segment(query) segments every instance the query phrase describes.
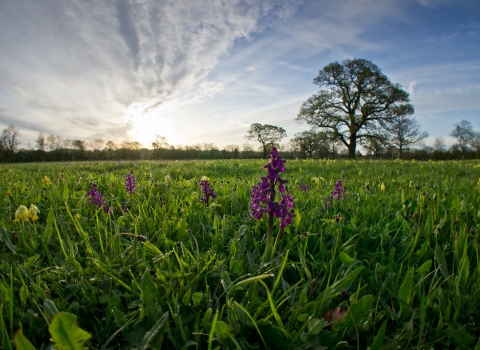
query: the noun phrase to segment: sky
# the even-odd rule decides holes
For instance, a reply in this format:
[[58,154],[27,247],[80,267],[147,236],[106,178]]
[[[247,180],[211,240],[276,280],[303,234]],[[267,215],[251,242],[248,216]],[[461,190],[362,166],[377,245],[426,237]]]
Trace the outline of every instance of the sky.
[[312,81],[324,66],[347,59],[362,58],[373,61],[393,83],[399,83],[408,92],[415,111],[414,116],[429,135],[426,144],[433,145],[434,137],[443,137],[448,146],[455,141],[449,135],[455,124],[463,119],[470,121],[476,131],[480,131],[480,0],[159,0],[0,0],[0,129],[13,124],[21,130],[21,147],[34,147],[38,133],[59,135],[63,138],[91,141],[98,138],[119,143],[124,140],[137,141],[150,148],[155,135],[165,136],[171,145],[191,145],[199,143],[213,143],[221,148],[231,144],[241,145],[248,142],[244,137],[251,124],[258,123],[284,127],[289,138],[311,127],[295,120],[301,104],[319,89]]

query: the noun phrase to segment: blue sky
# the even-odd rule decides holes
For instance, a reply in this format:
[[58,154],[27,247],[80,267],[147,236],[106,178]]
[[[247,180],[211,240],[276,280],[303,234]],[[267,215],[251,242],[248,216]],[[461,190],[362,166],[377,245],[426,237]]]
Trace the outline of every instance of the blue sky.
[[155,134],[164,135],[172,145],[192,145],[198,143],[214,143],[220,147],[230,144],[243,145],[249,125],[257,122],[285,127],[289,137],[310,127],[295,121],[300,105],[318,89],[312,82],[322,67],[332,62],[355,58],[365,58],[375,63],[392,82],[399,83],[409,92],[417,120],[430,135],[427,144],[433,144],[434,137],[444,137],[447,144],[454,143],[448,135],[456,122],[466,118],[480,132],[480,3],[476,0],[349,0],[327,1],[266,0],[140,1],[129,0],[105,1],[73,0],[0,0],[0,128],[12,123],[22,130],[22,146],[32,145],[39,132],[88,141],[98,138],[115,141],[136,140],[149,147]]

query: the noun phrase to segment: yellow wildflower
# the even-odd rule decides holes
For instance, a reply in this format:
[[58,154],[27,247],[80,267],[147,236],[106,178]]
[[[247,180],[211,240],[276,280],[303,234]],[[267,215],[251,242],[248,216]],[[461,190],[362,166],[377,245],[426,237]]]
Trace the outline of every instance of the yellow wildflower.
[[29,211],[24,205],[20,205],[16,211],[15,213],[15,217],[14,222],[18,222],[20,220],[29,221],[29,218],[31,215]]
[[171,175],[166,175],[164,178],[164,182],[167,184],[172,182],[172,180],[170,176]]
[[380,187],[381,191],[385,191],[386,187],[384,183],[382,182],[381,186]]
[[312,180],[316,185],[318,185],[323,181],[324,181],[326,180],[322,177],[313,177]]
[[37,214],[40,213],[40,210],[34,205],[32,203],[28,211],[30,213],[29,217],[31,217],[33,222],[34,221],[38,219],[38,218]]
[[200,180],[202,181],[206,181],[204,180],[208,181],[211,180],[206,176],[205,175],[203,176],[202,176]]
[[44,187],[48,187],[51,186],[51,182],[49,178],[46,176],[45,175],[43,181]]
[[78,220],[79,219],[81,218],[81,215],[77,213],[75,216]]

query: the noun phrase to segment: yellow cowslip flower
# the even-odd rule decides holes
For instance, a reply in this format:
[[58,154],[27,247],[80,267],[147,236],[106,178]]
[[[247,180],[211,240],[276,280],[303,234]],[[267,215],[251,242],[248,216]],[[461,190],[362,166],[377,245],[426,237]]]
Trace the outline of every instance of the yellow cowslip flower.
[[31,214],[29,215],[32,219],[32,221],[36,221],[38,218],[37,214],[40,213],[40,210],[34,205],[32,203],[28,211]]
[[313,177],[312,180],[316,185],[318,185],[323,181],[324,181],[326,180],[322,177]]
[[82,218],[81,217],[81,215],[77,213],[76,215],[75,213],[75,217],[78,219]]
[[167,183],[167,184],[172,182],[172,180],[170,176],[168,175],[167,174],[164,178],[164,182]]
[[384,183],[382,182],[381,186],[380,187],[381,191],[385,191],[386,187]]
[[15,217],[14,222],[18,222],[20,220],[29,221],[29,218],[31,215],[28,209],[24,205],[20,205],[16,211],[15,213]]
[[210,179],[206,176],[204,176],[206,175],[202,176],[200,180],[203,181],[209,181]]
[[49,178],[46,176],[45,175],[43,181],[44,187],[48,187],[51,186],[51,182]]

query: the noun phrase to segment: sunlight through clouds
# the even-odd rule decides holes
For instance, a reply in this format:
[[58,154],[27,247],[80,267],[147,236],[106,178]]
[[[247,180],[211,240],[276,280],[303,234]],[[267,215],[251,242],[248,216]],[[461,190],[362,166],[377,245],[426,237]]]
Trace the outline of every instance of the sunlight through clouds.
[[[0,0],[0,128],[13,123],[22,130],[24,144],[33,143],[39,132],[88,141],[98,138],[120,142],[126,139],[137,140],[148,147],[156,134],[167,136],[170,144],[212,142],[222,145],[242,142],[249,124],[260,122],[284,127],[290,136],[307,128],[294,121],[300,105],[319,88],[311,81],[326,64],[350,58],[365,58],[378,65],[391,81],[400,83],[409,91],[416,115],[431,135],[446,136],[453,122],[469,118],[478,128],[480,66],[478,21],[480,6],[471,0],[407,0],[403,1],[347,0],[232,0],[172,1],[117,0],[105,1],[83,0]],[[434,123],[428,115],[435,115],[439,122]]]

